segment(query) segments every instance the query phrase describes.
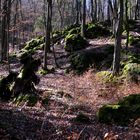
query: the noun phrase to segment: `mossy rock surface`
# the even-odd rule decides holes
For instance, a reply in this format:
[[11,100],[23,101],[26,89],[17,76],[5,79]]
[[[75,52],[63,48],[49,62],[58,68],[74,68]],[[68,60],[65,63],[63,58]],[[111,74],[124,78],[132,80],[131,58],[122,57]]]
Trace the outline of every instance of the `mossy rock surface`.
[[63,31],[55,31],[53,32],[52,33],[52,42],[55,43],[59,43],[59,42],[64,36],[62,32]]
[[[86,38],[91,39],[99,37],[107,36],[111,35],[111,32],[110,32],[106,23],[98,23],[92,24],[94,23],[89,23],[87,24],[86,25],[86,33],[85,31]],[[81,32],[81,25],[77,25],[75,24],[70,26],[69,26],[64,29],[63,31],[63,35],[66,36],[69,34],[69,35],[72,34],[80,34]]]
[[43,37],[38,37],[36,38],[31,40],[27,42],[25,47],[23,49],[27,50],[28,51],[34,51],[40,49],[44,49],[40,47],[44,45],[41,44],[44,44],[45,38]]
[[71,25],[65,28],[62,33],[63,33],[64,36],[67,36],[68,35],[70,31],[74,29],[75,31],[76,28],[80,28],[80,25],[78,24],[74,24],[72,25]]
[[131,95],[130,95],[126,97],[125,97],[117,103],[120,105],[127,106],[139,105],[140,103],[140,94],[133,94]]
[[121,63],[122,72],[122,75],[128,79],[129,80],[137,81],[138,83],[138,78],[140,75],[140,55],[135,53],[130,53],[124,54],[123,52],[122,57],[123,55]]
[[130,63],[135,63],[140,64],[140,54],[134,52],[130,52],[122,51],[121,54],[122,52],[121,56],[122,54],[121,66],[122,68],[126,65]]
[[81,28],[79,27],[78,27],[71,29],[68,33],[69,35],[74,34],[80,34],[81,32]]
[[94,64],[93,63],[93,60],[91,56],[83,52],[84,53],[77,53],[73,54],[69,57],[71,66],[69,67],[77,73],[77,74],[81,74],[82,73],[90,67],[90,65]]
[[64,47],[65,51],[70,52],[79,51],[77,50],[85,49],[88,45],[88,44],[87,40],[82,37],[81,35],[77,34],[68,34],[65,39],[66,45]]
[[105,123],[109,123],[107,124],[111,123],[120,124],[122,125],[128,123],[129,119],[128,117],[127,119],[127,115],[130,113],[130,109],[129,111],[128,107],[117,105],[106,105],[102,107],[101,107],[97,115],[100,122]]
[[[107,53],[106,51],[103,51],[99,48],[95,49],[88,49],[79,51],[74,53],[69,57],[70,67],[70,68],[76,72],[76,73],[81,74],[87,70],[88,70],[89,67],[93,67],[99,70],[103,69],[102,68],[106,69],[110,68],[110,67],[112,63],[112,61],[113,55]],[[111,55],[111,59],[109,56]],[[107,61],[107,65],[106,63]]]
[[123,73],[126,74],[135,75],[133,74],[138,74],[139,76],[140,72],[140,64],[134,63],[129,63],[125,65],[123,69]]
[[129,39],[129,44],[131,45],[135,45],[140,44],[140,37],[138,37],[130,36]]
[[109,104],[110,105],[105,105],[99,109],[98,114],[97,112],[97,116],[100,122],[105,123],[111,123],[109,124],[114,123],[120,125],[128,125],[132,119],[138,119],[136,118],[140,117],[140,94],[133,94],[135,95],[130,95],[127,97],[126,97],[120,101],[116,104],[111,105]]
[[86,37],[87,38],[91,39],[99,37],[107,36],[111,35],[111,33],[107,28],[102,25],[98,23],[94,24],[92,23],[90,23],[86,25],[86,35],[85,33]]

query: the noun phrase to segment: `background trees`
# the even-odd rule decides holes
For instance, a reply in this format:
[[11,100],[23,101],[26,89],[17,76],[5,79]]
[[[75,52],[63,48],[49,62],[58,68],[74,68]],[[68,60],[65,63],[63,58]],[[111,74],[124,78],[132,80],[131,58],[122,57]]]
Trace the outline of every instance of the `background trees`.
[[[40,0],[0,0],[0,61],[7,60],[8,56],[9,49],[19,49],[25,42],[33,37],[40,35],[45,35],[47,39],[45,48],[49,51],[50,45],[50,38],[51,34],[50,31],[60,30],[70,25],[75,24],[82,24],[81,33],[84,37],[85,24],[89,22],[108,21],[112,22],[112,30],[117,40],[121,36],[122,24],[124,24],[127,31],[127,38],[129,38],[129,28],[127,23],[129,19],[140,19],[140,4],[139,0],[126,0],[121,4],[121,1],[117,0],[54,0],[50,1]],[[117,45],[114,46],[120,46],[120,42],[116,41]],[[123,22],[121,18],[125,16],[125,22]],[[119,5],[121,5],[120,9],[121,13],[118,10]],[[44,12],[44,4],[46,8]],[[115,70],[115,63],[113,68]],[[128,47],[128,41],[126,45]],[[119,60],[118,56],[116,60]],[[45,12],[45,17],[44,15]]]

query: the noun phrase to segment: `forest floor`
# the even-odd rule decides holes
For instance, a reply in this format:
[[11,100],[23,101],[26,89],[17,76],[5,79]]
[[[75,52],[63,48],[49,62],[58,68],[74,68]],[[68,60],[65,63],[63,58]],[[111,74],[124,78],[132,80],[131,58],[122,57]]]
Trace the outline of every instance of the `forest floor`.
[[[40,80],[39,86],[38,84],[36,88],[44,92],[40,95],[46,97],[50,92],[53,96],[49,102],[49,105],[46,106],[39,102],[33,107],[27,107],[25,104],[18,106],[10,102],[0,102],[0,139],[3,140],[104,140],[140,140],[140,120],[139,123],[139,128],[135,127],[135,123],[132,121],[129,126],[119,126],[112,124],[108,125],[98,122],[96,115],[98,108],[107,103],[114,103],[121,99],[125,96],[132,94],[140,93],[140,85],[130,82],[125,81],[120,84],[105,84],[100,81],[100,82],[95,79],[95,73],[93,69],[89,70],[82,75],[78,76],[71,73],[66,75],[65,71],[65,67],[69,66],[67,59],[67,55],[64,50],[62,45],[56,45],[54,47],[56,54],[57,62],[61,68],[55,68],[55,72],[43,76],[39,74]],[[90,45],[89,48],[102,47],[109,44],[113,44],[113,39],[109,38],[101,38],[97,39],[89,40]],[[81,112],[85,114],[90,118],[90,123],[82,123],[74,122],[73,119]],[[7,64],[0,64],[0,76],[6,76],[8,72],[7,70],[8,68]],[[20,66],[19,62],[15,60],[11,62],[11,69],[19,72]],[[54,57],[52,53],[50,53],[48,62],[50,67],[55,67]],[[140,36],[139,31],[140,25],[138,24],[136,29],[131,32],[132,35]],[[40,58],[44,56],[41,50],[38,54]]]

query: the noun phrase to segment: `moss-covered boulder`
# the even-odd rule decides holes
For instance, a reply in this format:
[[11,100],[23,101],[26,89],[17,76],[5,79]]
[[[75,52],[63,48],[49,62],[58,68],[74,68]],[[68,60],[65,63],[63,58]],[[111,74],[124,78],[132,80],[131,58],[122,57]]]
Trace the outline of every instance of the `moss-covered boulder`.
[[97,116],[99,121],[103,123],[112,123],[124,125],[124,124],[128,123],[129,120],[128,115],[130,112],[129,108],[124,106],[116,105],[104,105],[104,106],[100,108],[98,113]]
[[52,32],[52,42],[53,44],[58,43],[60,43],[60,41],[64,36],[62,33],[62,31],[56,31]]
[[123,72],[122,75],[127,78],[127,80],[133,81],[134,82],[139,83],[140,81],[139,76],[140,78],[140,64],[136,63],[128,63],[123,67],[122,72]]
[[127,78],[128,78],[128,80],[138,81],[140,74],[140,55],[135,53],[130,53],[130,52],[126,54],[124,53],[122,53],[122,61],[121,61],[122,75]]
[[103,25],[96,23],[97,24],[90,23],[85,26],[87,26],[86,29],[86,34],[85,32],[86,38],[87,38],[91,39],[104,36],[108,36],[111,35],[110,31],[105,27]]
[[74,34],[80,34],[81,32],[81,28],[79,27],[75,27],[77,28],[74,28],[68,31],[68,33],[69,35]]
[[91,64],[92,66],[93,62],[92,56],[87,54],[88,53],[83,52],[81,53],[77,53],[73,54],[69,57],[70,63],[70,68],[76,72],[77,74],[81,74],[82,73],[90,67]]
[[134,94],[127,96],[123,98],[123,99],[118,102],[118,105],[127,106],[139,105],[140,103],[140,94]]
[[[71,30],[74,30],[77,28],[81,27],[80,26],[79,24],[74,24],[72,25],[71,25],[65,28],[62,32],[63,35],[66,36],[68,35]],[[76,31],[74,31],[74,32],[75,32]]]
[[77,34],[68,34],[65,39],[66,45],[64,47],[65,51],[70,52],[72,52],[80,50],[86,48],[88,44],[87,40],[82,37],[81,35]]
[[114,123],[120,125],[126,125],[133,119],[138,119],[136,118],[140,117],[140,94],[133,94],[135,95],[130,95],[127,97],[126,97],[120,101],[116,104],[112,105],[105,105],[99,109],[98,114],[97,112],[97,116],[100,122],[105,123]]
[[136,63],[129,63],[125,65],[123,69],[123,74],[128,74],[126,75],[130,74],[128,75],[133,75],[137,74],[140,75],[140,64]]
[[140,37],[138,37],[130,36],[129,39],[129,44],[131,45],[135,45],[140,44]]
[[31,40],[27,42],[24,48],[23,49],[28,51],[32,51],[30,52],[34,51],[33,52],[39,49],[43,49],[44,43],[44,37],[38,37],[36,38]]
[[105,50],[109,47],[105,47],[105,49],[104,48],[87,49],[76,52],[71,55],[70,54],[69,60],[70,64],[70,68],[76,72],[76,73],[81,74],[86,71],[89,67],[94,67],[94,68],[99,70],[104,69],[104,70],[110,68],[112,64],[113,56],[114,55],[109,52],[111,51]]

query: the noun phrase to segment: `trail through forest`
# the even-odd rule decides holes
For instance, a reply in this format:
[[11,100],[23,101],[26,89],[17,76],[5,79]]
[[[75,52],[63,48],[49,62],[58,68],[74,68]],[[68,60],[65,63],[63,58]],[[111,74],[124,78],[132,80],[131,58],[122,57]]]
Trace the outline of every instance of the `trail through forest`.
[[[7,140],[11,139],[16,140],[61,140],[97,140],[101,140],[106,138],[106,140],[117,139],[123,140],[128,139],[130,140],[134,138],[138,140],[140,137],[140,128],[136,127],[133,123],[126,127],[119,126],[113,125],[107,125],[99,123],[96,117],[96,112],[98,108],[107,103],[113,103],[117,101],[123,97],[130,94],[136,93],[140,93],[139,85],[132,83],[127,82],[120,85],[108,84],[104,84],[95,80],[94,70],[90,70],[80,76],[74,75],[71,73],[66,75],[64,68],[68,66],[69,64],[67,59],[67,55],[64,50],[62,45],[55,45],[54,48],[58,64],[61,68],[55,68],[55,72],[45,75],[46,76],[39,75],[41,80],[37,88],[44,92],[39,96],[48,96],[48,94],[51,94],[51,98],[48,104],[48,106],[44,105],[40,102],[37,103],[35,107],[28,107],[24,104],[20,106],[17,106],[11,102],[7,103],[4,102],[0,103],[0,139]],[[109,44],[113,44],[113,39],[109,38],[103,38],[97,39],[89,40],[89,47],[85,49],[94,49],[103,47]],[[81,112],[85,114],[90,118],[90,124],[86,123],[85,124],[81,123],[74,122],[73,119]],[[140,37],[140,22],[139,20],[134,29],[129,33]],[[5,63],[0,66],[0,76],[5,76],[9,72],[7,71],[8,67]],[[11,62],[11,69],[18,71],[21,66],[18,61],[13,59]],[[50,52],[48,64],[50,68],[55,67],[54,55]],[[40,58],[43,57],[43,51],[38,51],[38,55]]]

